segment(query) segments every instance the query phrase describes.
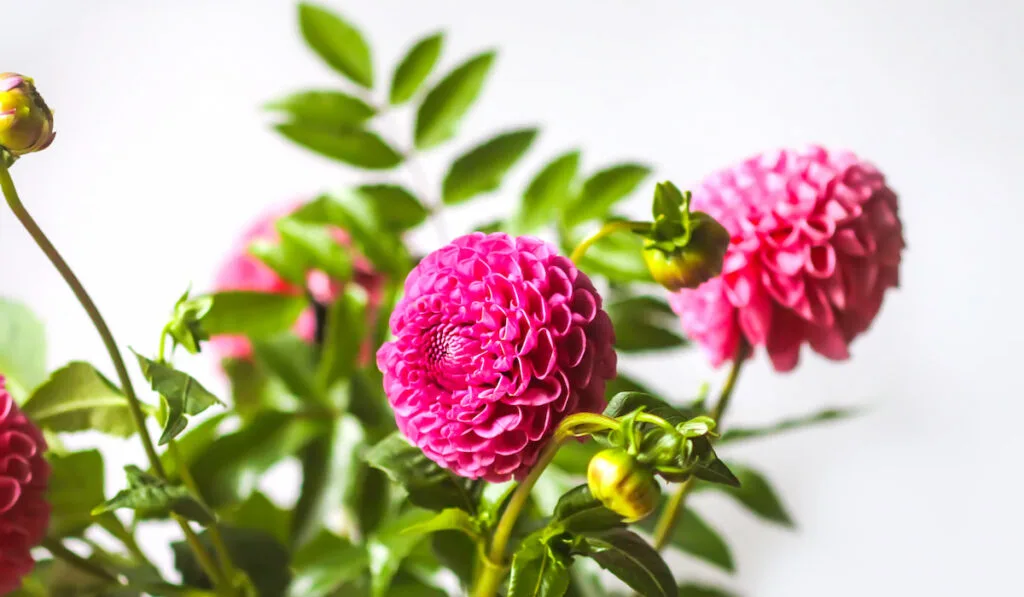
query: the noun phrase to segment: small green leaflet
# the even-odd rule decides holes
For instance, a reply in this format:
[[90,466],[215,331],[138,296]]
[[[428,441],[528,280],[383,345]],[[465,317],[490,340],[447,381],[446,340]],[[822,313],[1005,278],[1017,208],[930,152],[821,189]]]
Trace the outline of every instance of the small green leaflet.
[[92,510],[94,516],[122,508],[130,508],[152,517],[174,513],[204,525],[212,524],[215,520],[214,516],[204,505],[191,495],[184,486],[170,484],[134,466],[130,465],[125,467],[129,488],[119,492],[115,497]]
[[473,148],[455,160],[444,179],[442,190],[442,200],[447,205],[462,203],[478,195],[496,190],[501,184],[503,178],[508,171],[525,153],[530,147],[538,132],[534,127],[502,133]]
[[411,99],[427,78],[432,71],[440,56],[444,40],[444,34],[440,32],[429,36],[417,42],[408,52],[395,69],[392,81],[389,101],[393,105],[401,104]]
[[428,149],[446,141],[454,136],[459,123],[479,95],[496,55],[494,51],[488,51],[474,56],[453,70],[427,94],[417,112],[414,137],[416,149]]
[[159,444],[164,445],[173,439],[187,427],[187,416],[196,416],[215,404],[225,405],[221,401],[190,376],[167,365],[149,359],[135,352],[143,376],[150,382],[152,389],[162,396],[167,407],[167,416]]
[[52,373],[49,379],[37,388],[23,407],[24,413],[42,428],[57,432],[73,432],[97,430],[113,436],[126,438],[132,436],[136,431],[127,400],[120,390],[88,363],[75,361]]
[[369,89],[373,87],[373,66],[369,47],[359,30],[345,20],[339,15],[323,7],[309,3],[300,3],[299,8],[299,23],[302,34],[308,45],[330,66],[357,84]]

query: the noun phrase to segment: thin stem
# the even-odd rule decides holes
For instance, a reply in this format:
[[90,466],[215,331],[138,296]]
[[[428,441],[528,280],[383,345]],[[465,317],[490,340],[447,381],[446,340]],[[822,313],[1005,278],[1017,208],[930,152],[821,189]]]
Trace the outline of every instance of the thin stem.
[[0,162],[0,186],[9,206],[26,230],[62,276],[88,315],[98,332],[113,363],[123,391],[128,400],[130,412],[141,439],[148,458],[154,470],[160,477],[164,477],[165,473],[145,423],[145,416],[140,401],[135,393],[125,364],[110,330],[95,304],[75,274],[23,205],[18,195],[7,166]]
[[[654,534],[654,546],[656,550],[660,550],[668,544],[677,523],[684,510],[686,499],[697,483],[696,477],[691,476],[681,484],[664,509],[657,523]],[[710,415],[716,424],[716,431],[721,429],[720,422],[728,406],[744,363],[748,355],[749,347],[745,339],[741,338],[728,375],[722,388],[719,398]]]
[[63,544],[60,540],[48,537],[43,540],[41,545],[51,553],[54,557],[62,560],[84,572],[111,584],[124,585],[119,578],[96,563],[86,559],[67,548]]
[[229,586],[225,584],[225,580],[221,572],[216,563],[203,546],[199,537],[192,528],[188,521],[179,515],[173,513],[172,516],[179,524],[183,531],[185,539],[188,544],[194,553],[200,566],[211,581],[214,587],[221,588]]
[[642,222],[616,221],[606,223],[596,232],[579,243],[573,251],[570,257],[571,261],[578,264],[590,247],[603,238],[620,231],[626,231],[643,232],[649,229],[650,224]]

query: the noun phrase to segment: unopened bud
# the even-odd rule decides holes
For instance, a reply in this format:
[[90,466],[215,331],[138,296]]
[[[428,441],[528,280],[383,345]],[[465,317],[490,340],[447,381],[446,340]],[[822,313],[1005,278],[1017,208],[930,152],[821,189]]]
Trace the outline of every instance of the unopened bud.
[[689,240],[684,246],[674,245],[670,242],[648,241],[643,253],[645,261],[654,280],[666,288],[673,291],[689,288],[695,288],[721,273],[724,257],[730,241],[730,235],[724,227],[710,216],[702,212],[691,212],[690,217],[691,232]]
[[41,150],[49,146],[54,137],[52,113],[35,88],[32,79],[13,73],[2,73],[0,77],[0,146],[11,154],[17,156]]
[[613,448],[604,450],[593,456],[588,465],[587,479],[592,495],[600,501],[607,508],[623,517],[626,522],[634,522],[644,518],[654,511],[659,502],[661,490],[659,485],[651,471],[641,464],[632,456],[620,449]]

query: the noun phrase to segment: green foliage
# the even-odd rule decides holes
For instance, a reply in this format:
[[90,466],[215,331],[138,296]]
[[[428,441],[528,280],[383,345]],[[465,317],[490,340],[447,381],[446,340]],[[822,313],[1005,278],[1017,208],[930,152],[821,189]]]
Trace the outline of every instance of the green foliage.
[[360,289],[349,287],[339,298],[331,308],[327,318],[324,350],[316,374],[319,387],[326,391],[339,381],[349,379],[357,369],[360,351],[364,344],[366,321],[366,298]]
[[104,466],[103,457],[97,449],[63,454],[48,453],[48,461],[51,467],[51,473],[47,488],[47,500],[52,508],[49,531],[50,536],[60,537],[80,535],[93,521],[92,512],[93,508],[104,501]]
[[307,305],[305,297],[280,294],[246,291],[225,291],[209,295],[213,302],[209,310],[201,321],[204,330],[212,335],[225,334],[241,334],[255,339],[270,337],[290,329]]
[[618,528],[596,533],[587,533],[573,547],[574,553],[589,557],[642,595],[650,597],[677,597],[677,587],[672,572],[658,553],[644,539],[632,532],[625,529]]
[[348,249],[340,244],[327,225],[310,223],[291,217],[285,217],[278,220],[275,226],[281,237],[282,244],[294,246],[292,254],[301,254],[304,259],[299,269],[303,272],[313,269],[319,270],[338,280],[345,281],[352,277],[352,258]]
[[292,559],[294,578],[288,592],[289,597],[323,597],[336,594],[348,594],[338,591],[341,586],[360,578],[369,565],[369,555],[365,547],[353,544],[346,540],[323,531],[295,553]]
[[674,329],[679,327],[678,321],[667,302],[662,299],[651,296],[637,296],[607,304],[606,309],[616,331],[616,350],[623,352],[634,352],[674,348],[684,345],[685,341]]
[[[735,568],[733,557],[727,544],[720,534],[706,522],[691,508],[686,508],[680,515],[677,523],[669,539],[669,544],[681,550],[718,567],[728,572],[733,572]],[[653,517],[647,519],[640,523],[641,528],[648,532],[653,532],[656,521]]]
[[476,512],[477,502],[476,493],[478,489],[473,482],[456,476],[427,458],[420,449],[408,443],[399,433],[395,432],[379,442],[365,454],[365,458],[370,465],[383,471],[395,482],[403,486],[408,493],[409,500],[415,505],[431,510],[442,510],[453,507],[472,513]]
[[569,567],[571,560],[568,556],[558,553],[549,545],[536,537],[527,539],[513,557],[510,575],[508,597],[560,597],[565,594],[570,580]]
[[701,584],[688,583],[679,586],[679,597],[737,597],[734,593],[722,589]]
[[612,207],[635,191],[651,172],[650,168],[642,164],[629,163],[609,167],[594,174],[584,182],[579,198],[564,211],[564,223],[571,228],[587,221],[604,217]]
[[652,278],[642,255],[642,241],[638,236],[630,232],[617,232],[602,238],[589,249],[579,265],[584,271],[604,276],[611,281],[622,284],[643,283],[652,282]]
[[385,597],[402,563],[425,538],[424,533],[410,533],[408,529],[431,519],[433,515],[428,510],[412,509],[403,513],[377,532],[370,540],[369,551],[371,555],[370,570],[372,575],[371,590],[371,597]]
[[377,134],[371,131],[352,127],[326,130],[317,124],[301,121],[276,125],[274,129],[293,142],[326,157],[357,167],[372,170],[382,170],[394,168],[402,162],[403,156]]
[[454,161],[444,180],[442,190],[442,199],[445,204],[457,204],[468,200],[479,194],[491,192],[499,188],[506,173],[528,150],[537,134],[537,129],[530,128],[512,131],[501,134],[473,148]]
[[115,497],[96,507],[91,511],[94,516],[124,508],[135,510],[150,518],[168,516],[172,513],[207,526],[215,521],[214,515],[183,486],[170,484],[129,464],[125,469],[129,487],[119,492]]
[[267,104],[265,109],[285,114],[290,122],[303,125],[311,128],[338,129],[361,125],[376,114],[376,109],[356,97],[339,91],[327,90],[309,90],[295,93]]
[[553,520],[552,524],[556,524],[567,531],[575,533],[596,532],[608,530],[623,525],[622,517],[616,513],[606,508],[592,494],[588,485],[584,484],[577,487],[563,495],[558,502],[553,512]]
[[77,432],[95,430],[117,437],[130,437],[136,432],[125,395],[89,363],[75,361],[52,373],[49,379],[37,388],[23,407],[25,414],[41,428],[56,432]]
[[[266,532],[258,530],[221,526],[220,530],[233,565],[244,572],[257,592],[258,597],[279,597],[284,595],[293,576],[288,564],[290,558],[287,549]],[[182,542],[172,544],[176,569],[181,572],[183,580],[187,586],[210,589],[212,584],[195,558],[194,554],[186,544]],[[209,553],[213,553],[213,544],[208,530],[199,535],[200,542]]]
[[199,415],[214,404],[225,405],[221,401],[190,376],[167,365],[154,361],[135,353],[141,370],[144,376],[150,383],[152,389],[162,396],[167,413],[159,444],[164,445],[179,435],[187,427],[187,416]]
[[716,489],[729,495],[751,512],[765,520],[792,528],[794,523],[771,484],[762,474],[751,468],[741,465],[731,464],[730,469],[740,483],[739,487],[734,487],[715,484],[708,485],[704,484],[698,485],[698,488]]
[[4,375],[6,388],[18,403],[23,403],[33,388],[44,381],[46,377],[46,343],[44,325],[27,306],[12,300],[0,297],[0,373]]
[[733,428],[725,432],[720,443],[728,443],[770,436],[787,431],[800,429],[822,423],[845,419],[857,415],[860,411],[853,409],[827,409],[809,415],[785,420],[770,426],[757,428]]
[[416,149],[429,149],[446,141],[453,137],[461,120],[479,95],[495,58],[496,52],[490,51],[474,56],[456,68],[430,90],[417,111],[414,137]]
[[580,150],[573,150],[555,158],[534,176],[524,192],[521,205],[515,220],[515,230],[520,233],[532,232],[551,222],[562,206],[569,202],[575,191],[573,187],[578,172],[580,157]]
[[339,15],[330,11],[323,7],[302,2],[299,6],[299,23],[302,34],[307,44],[331,67],[355,83],[366,88],[373,88],[373,68],[370,49],[363,36],[358,29],[346,21]]
[[262,493],[255,492],[237,508],[225,514],[223,518],[229,524],[234,527],[259,530],[273,536],[276,541],[283,545],[289,545],[289,534],[291,526],[292,512],[280,508]]
[[439,32],[424,38],[414,44],[397,66],[393,75],[389,99],[392,105],[398,105],[410,100],[423,84],[432,71],[440,57],[444,41],[444,34]]
[[371,184],[357,187],[356,191],[360,197],[364,198],[368,206],[367,210],[373,214],[373,219],[379,222],[384,226],[396,232],[400,232],[414,228],[423,223],[429,212],[412,193],[400,185],[388,184]]

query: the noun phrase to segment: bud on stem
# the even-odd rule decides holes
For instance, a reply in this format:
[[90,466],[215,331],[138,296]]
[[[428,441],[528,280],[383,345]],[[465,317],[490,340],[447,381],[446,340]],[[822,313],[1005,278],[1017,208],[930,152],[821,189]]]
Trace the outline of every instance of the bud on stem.
[[661,492],[660,487],[652,472],[624,450],[615,448],[602,450],[590,460],[587,474],[588,484],[592,494],[610,510],[622,516],[626,522],[636,522],[646,517],[657,507]]
[[32,79],[13,73],[2,73],[0,77],[0,146],[14,156],[18,156],[42,150],[49,146],[54,137],[52,113],[35,88]]

